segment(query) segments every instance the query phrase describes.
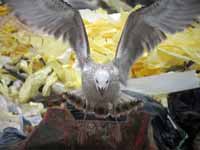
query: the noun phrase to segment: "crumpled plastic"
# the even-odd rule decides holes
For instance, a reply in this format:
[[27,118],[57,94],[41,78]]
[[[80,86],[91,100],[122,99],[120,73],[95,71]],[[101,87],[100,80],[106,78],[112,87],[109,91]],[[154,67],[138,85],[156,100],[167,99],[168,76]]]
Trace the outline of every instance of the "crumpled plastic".
[[13,127],[19,129],[17,130],[21,130],[22,126],[21,121],[19,118],[19,116],[15,115],[10,112],[5,111],[1,110],[0,111],[0,121],[1,119],[0,124],[0,132],[2,132],[2,130],[8,127]]
[[8,111],[8,107],[7,100],[5,99],[6,98],[1,95],[0,96],[0,110],[4,111]]
[[0,68],[1,68],[6,64],[12,61],[11,60],[9,57],[5,56],[0,56]]
[[[7,15],[9,13],[9,9],[8,8],[2,5],[2,6],[0,5],[0,16],[4,16]],[[1,4],[1,3],[0,3]]]
[[[1,101],[0,108],[0,133],[4,132],[5,129],[9,127],[10,128],[14,128],[24,134],[28,134],[31,130],[33,126],[34,127],[38,125],[41,121],[42,119],[42,115],[40,115],[46,111],[44,108],[43,104],[39,103],[34,103],[32,102],[24,104],[18,104],[14,103],[9,99],[1,95],[0,96],[0,103]],[[0,143],[2,142],[1,140]]]
[[16,91],[17,92],[14,88],[13,90],[11,86],[10,88],[9,85],[12,81],[16,80],[11,76],[6,74],[3,74],[3,71],[0,69],[0,91],[1,94],[7,97],[12,97],[13,99],[16,95]]
[[[36,103],[30,102],[22,105],[20,105],[23,116],[24,119],[28,121],[30,122],[28,123],[32,124],[30,125],[34,127],[36,126],[41,122],[42,118],[41,114],[45,112],[46,110],[44,108],[43,104],[39,103]],[[25,123],[24,126],[25,128]]]
[[25,139],[26,139],[26,136],[18,130],[15,128],[9,127],[5,129],[4,130],[1,136],[1,133],[0,135],[0,148],[1,150],[5,150],[8,149],[8,146],[16,144],[16,143]]
[[[37,72],[36,72],[28,77],[25,82],[21,88],[19,92],[19,102],[23,103],[27,101],[30,98],[36,95],[35,93],[38,93],[39,88],[46,83],[47,77],[48,79],[48,74],[50,74],[52,70],[50,67],[48,67],[43,69],[42,69]],[[48,86],[44,87],[47,88],[47,87]]]

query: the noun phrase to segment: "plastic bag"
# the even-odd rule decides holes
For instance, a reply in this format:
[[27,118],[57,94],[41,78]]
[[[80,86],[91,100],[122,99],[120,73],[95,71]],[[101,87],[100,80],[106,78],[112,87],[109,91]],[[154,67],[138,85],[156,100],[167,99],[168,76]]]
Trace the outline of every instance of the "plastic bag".
[[187,138],[187,134],[183,129],[176,125],[176,124],[172,119],[167,109],[150,97],[140,93],[129,91],[125,90],[127,91],[122,91],[129,95],[138,99],[142,101],[143,105],[142,109],[138,111],[142,111],[146,112],[152,116],[151,124],[153,129],[153,136],[156,143],[159,149],[160,150],[173,150],[171,149],[178,150],[185,150],[184,143],[185,145],[185,141]]
[[189,137],[186,142],[186,145],[189,150],[192,150],[192,147],[193,141],[199,131],[200,127],[200,102],[199,98],[200,94],[200,89],[198,88],[199,89],[189,90],[187,91],[170,94],[168,98],[168,104],[170,112],[174,121],[182,128],[188,133]]
[[27,137],[22,133],[18,130],[19,129],[9,127],[9,128],[4,129],[3,133],[1,134],[0,135],[0,149],[3,150],[8,150],[8,147],[10,147],[10,145],[14,145],[16,143],[25,139]]

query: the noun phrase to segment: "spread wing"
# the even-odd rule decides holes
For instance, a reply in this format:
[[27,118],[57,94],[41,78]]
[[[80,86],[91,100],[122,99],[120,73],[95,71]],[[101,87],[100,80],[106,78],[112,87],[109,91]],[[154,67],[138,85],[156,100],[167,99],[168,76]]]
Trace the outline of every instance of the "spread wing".
[[200,14],[200,0],[159,0],[148,7],[139,10],[130,14],[126,23],[119,42],[114,62],[119,69],[121,82],[125,84],[127,79],[130,68],[135,60],[142,54],[145,49],[149,51],[151,50],[166,38],[165,33],[170,33],[172,34],[179,31],[183,31],[185,27],[186,27],[192,23],[194,19],[196,19]]
[[89,50],[89,46],[87,37],[84,25],[81,17],[78,11],[62,0],[6,0],[6,4],[13,9],[14,14],[18,17],[21,22],[34,28],[41,30],[46,33],[53,36],[58,39],[58,38],[62,38],[64,42],[68,40],[75,52],[82,68],[84,64],[88,59],[90,51]]

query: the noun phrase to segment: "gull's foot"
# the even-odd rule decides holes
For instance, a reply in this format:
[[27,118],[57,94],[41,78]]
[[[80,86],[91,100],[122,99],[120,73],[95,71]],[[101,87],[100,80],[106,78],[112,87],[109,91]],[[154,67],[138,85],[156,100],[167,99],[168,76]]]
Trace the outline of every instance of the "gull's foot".
[[127,115],[132,111],[135,110],[136,112],[141,103],[143,101],[141,100],[136,97],[132,97],[124,93],[121,93],[120,97],[115,105],[115,113],[112,115],[116,116]]

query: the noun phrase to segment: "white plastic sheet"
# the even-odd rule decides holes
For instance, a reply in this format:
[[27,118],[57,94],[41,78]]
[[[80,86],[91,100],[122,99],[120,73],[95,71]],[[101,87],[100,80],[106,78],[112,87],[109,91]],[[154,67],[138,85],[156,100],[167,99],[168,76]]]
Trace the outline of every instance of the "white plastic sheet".
[[169,93],[187,90],[196,88],[200,87],[200,80],[197,76],[195,72],[196,71],[188,71],[184,72],[174,72],[166,73],[159,75],[152,76],[134,79],[130,79],[128,80],[126,89],[133,91],[151,95],[167,94]]

